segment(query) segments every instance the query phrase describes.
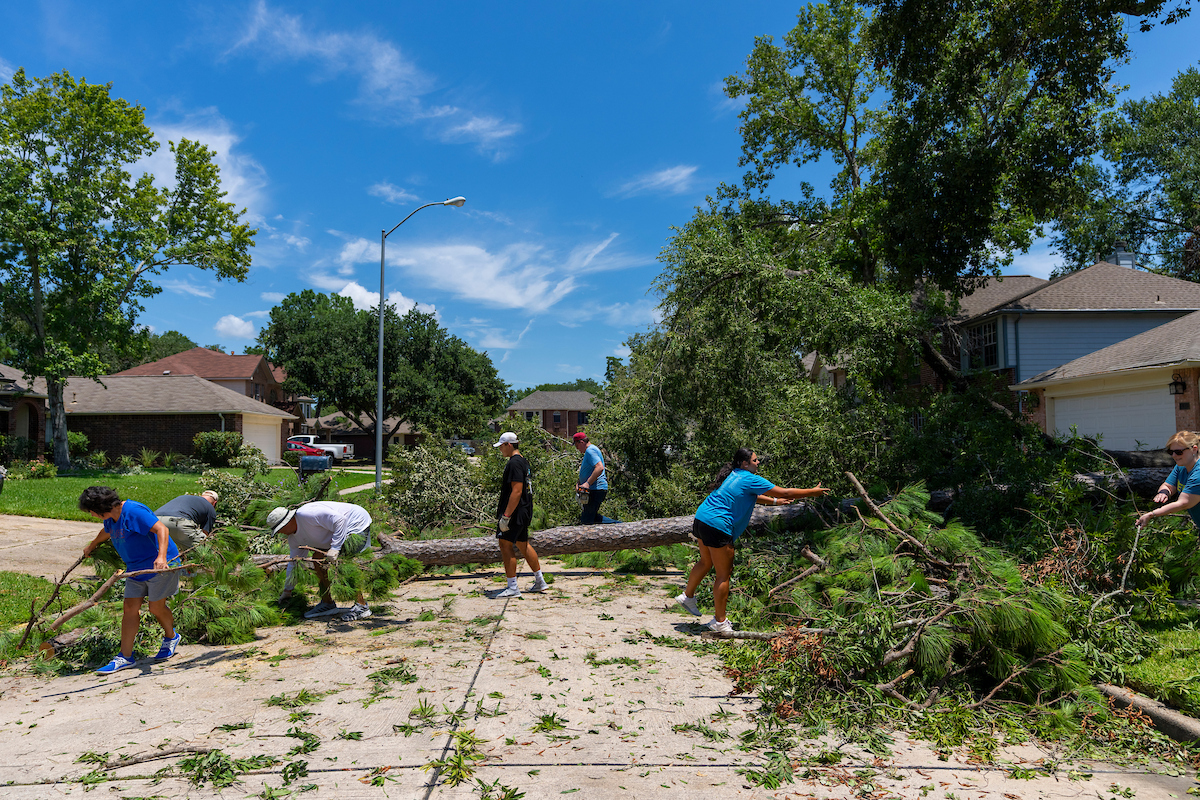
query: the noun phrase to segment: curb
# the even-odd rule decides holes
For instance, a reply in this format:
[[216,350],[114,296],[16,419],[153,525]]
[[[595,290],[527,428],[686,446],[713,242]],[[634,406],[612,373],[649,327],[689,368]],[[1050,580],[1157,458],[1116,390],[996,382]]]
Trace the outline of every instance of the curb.
[[1096,688],[1122,706],[1132,706],[1147,715],[1158,730],[1178,741],[1191,741],[1200,740],[1200,721],[1169,708],[1158,701],[1136,693],[1129,689],[1108,684],[1096,684]]

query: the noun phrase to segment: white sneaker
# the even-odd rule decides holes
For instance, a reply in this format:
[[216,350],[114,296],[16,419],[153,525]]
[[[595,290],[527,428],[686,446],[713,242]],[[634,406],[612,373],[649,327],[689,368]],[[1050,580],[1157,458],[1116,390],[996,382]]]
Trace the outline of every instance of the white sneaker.
[[683,592],[675,598],[676,602],[685,608],[688,612],[697,617],[701,616],[697,601],[694,597],[689,598]]
[[515,587],[507,587],[493,596],[495,599],[512,598],[516,598],[521,596],[521,591]]
[[544,591],[549,588],[549,584],[542,578],[536,578],[534,582],[527,591],[533,593],[539,593]]
[[335,603],[329,602],[322,602],[303,613],[304,619],[314,619],[325,616],[336,614],[342,611]]
[[733,627],[728,619],[719,622],[715,617],[705,626],[710,630],[716,632],[733,632]]
[[340,621],[347,622],[369,618],[373,615],[368,605],[355,603],[351,608],[340,616]]

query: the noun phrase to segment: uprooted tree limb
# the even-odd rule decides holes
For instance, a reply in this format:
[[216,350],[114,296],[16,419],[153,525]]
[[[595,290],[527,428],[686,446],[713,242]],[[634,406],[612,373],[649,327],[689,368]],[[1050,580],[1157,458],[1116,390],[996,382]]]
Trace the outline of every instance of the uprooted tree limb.
[[118,572],[109,577],[91,597],[77,604],[64,612],[47,627],[51,631],[55,631],[72,618],[98,604],[104,596],[119,579],[151,574],[163,574],[176,571],[197,568],[197,564],[185,564],[160,570],[153,569],[128,572]]

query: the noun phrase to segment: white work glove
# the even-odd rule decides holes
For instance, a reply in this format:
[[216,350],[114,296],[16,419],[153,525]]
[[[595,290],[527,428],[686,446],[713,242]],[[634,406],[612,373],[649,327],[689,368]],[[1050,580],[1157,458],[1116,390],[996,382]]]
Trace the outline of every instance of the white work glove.
[[331,548],[326,552],[326,556],[327,560],[332,561],[336,561],[340,553],[340,548]]
[[498,525],[500,532],[508,532],[510,525],[510,516],[501,516]]

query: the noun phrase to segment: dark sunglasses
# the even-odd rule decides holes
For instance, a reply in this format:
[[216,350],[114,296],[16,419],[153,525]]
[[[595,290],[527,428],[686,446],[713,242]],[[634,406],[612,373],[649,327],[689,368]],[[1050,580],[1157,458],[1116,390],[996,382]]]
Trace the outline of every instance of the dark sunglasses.
[[1177,449],[1167,448],[1167,453],[1177,456],[1181,456],[1185,452],[1192,448],[1187,448]]

